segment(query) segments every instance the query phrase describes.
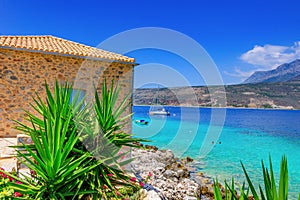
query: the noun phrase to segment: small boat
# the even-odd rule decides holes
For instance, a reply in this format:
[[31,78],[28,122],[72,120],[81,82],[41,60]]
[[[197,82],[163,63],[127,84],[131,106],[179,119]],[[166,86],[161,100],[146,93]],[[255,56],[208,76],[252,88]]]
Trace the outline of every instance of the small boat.
[[169,116],[170,114],[171,113],[163,108],[159,108],[161,109],[157,109],[155,110],[153,109],[149,111],[149,115],[165,115]]
[[135,123],[141,125],[147,125],[149,122],[145,120],[141,119],[142,120],[135,120]]
[[159,88],[159,84],[157,88],[157,93],[154,97],[153,102],[155,102],[155,105],[150,107],[149,114],[150,115],[162,115],[169,116],[170,114],[171,113],[167,110],[161,105],[159,105],[158,94],[158,93],[160,89]]

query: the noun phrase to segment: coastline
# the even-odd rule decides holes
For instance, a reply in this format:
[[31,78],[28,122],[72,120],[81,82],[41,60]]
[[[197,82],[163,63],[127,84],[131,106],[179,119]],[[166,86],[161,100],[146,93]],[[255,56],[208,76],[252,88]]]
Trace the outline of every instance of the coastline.
[[[233,176],[237,185],[242,185],[246,179],[239,161],[243,161],[247,170],[251,171],[253,178],[256,185],[263,182],[261,174],[261,159],[267,163],[271,153],[273,162],[280,165],[280,159],[283,154],[288,155],[289,161],[289,173],[293,173],[293,178],[290,184],[289,189],[291,195],[298,195],[299,175],[299,171],[297,168],[299,160],[294,152],[299,152],[299,142],[293,138],[299,138],[299,125],[297,122],[300,112],[296,110],[283,110],[285,111],[257,109],[255,110],[229,109],[227,113],[228,124],[225,125],[224,133],[228,133],[228,137],[223,135],[222,144],[211,157],[202,159],[196,155],[198,151],[193,151],[185,152],[185,155],[191,156],[200,162],[206,160],[205,165],[197,167],[197,171],[204,172],[205,175],[222,181],[226,180],[230,181]],[[140,128],[132,129],[140,136],[147,136],[153,134],[151,145],[157,145],[161,149],[171,148],[175,153],[181,149],[181,145],[186,146],[185,140],[186,134],[188,138],[189,123],[187,125],[181,141],[180,139],[178,143],[173,142],[178,146],[166,146],[178,133],[176,132],[178,124],[182,123],[181,118],[178,113],[182,112],[180,107],[174,106],[168,110],[175,113],[177,117],[163,117],[162,119],[177,123],[163,124],[167,128],[159,134],[155,134],[152,128]],[[137,107],[132,108],[136,113],[135,115],[137,119],[141,119],[150,120],[149,123],[153,122],[153,127],[156,128],[156,122],[160,120],[160,117],[149,118],[147,114],[149,107]],[[205,119],[209,119],[210,109],[203,109],[201,112],[203,118],[202,122],[206,123]],[[191,117],[194,112],[198,112],[198,109],[186,109]],[[224,161],[224,165],[220,165],[214,160]],[[253,144],[257,144],[259,150],[253,148]],[[206,125],[200,130],[206,131]],[[235,147],[237,141],[241,143]],[[183,120],[190,122],[189,118]],[[274,169],[279,173],[279,168]],[[176,127],[174,130],[168,127]],[[277,147],[282,145],[282,149]],[[183,155],[180,153],[175,156]]]
[[[145,197],[144,200],[157,200],[162,199],[181,200],[198,200],[196,199],[208,200],[213,199],[213,179],[201,172],[197,172],[195,168],[193,168],[193,159],[189,157],[181,158],[183,159],[176,158],[171,150],[161,150],[154,146],[139,144],[145,148],[137,149],[132,149],[131,155],[134,160],[131,164],[131,168],[134,174],[137,174],[143,178],[148,180],[146,184],[151,186],[152,190],[142,189]],[[153,175],[150,179],[146,179],[149,173]]]
[[[198,106],[189,106],[185,105],[181,106],[177,105],[179,106],[173,105],[159,105],[161,106],[172,107],[176,107],[193,108],[200,108],[217,109],[243,109],[248,110],[246,109],[253,110],[281,110],[286,111],[284,110],[291,111],[299,111],[300,109],[296,109],[296,108],[291,109],[285,108],[287,109],[281,108],[260,108],[244,107],[214,107]],[[135,106],[146,107],[150,107],[154,105],[146,105],[142,104],[140,105],[132,105]]]

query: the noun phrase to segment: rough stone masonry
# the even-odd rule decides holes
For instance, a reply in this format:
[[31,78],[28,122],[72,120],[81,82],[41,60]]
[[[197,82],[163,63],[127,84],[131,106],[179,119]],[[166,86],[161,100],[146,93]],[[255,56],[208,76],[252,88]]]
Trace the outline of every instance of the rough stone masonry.
[[[85,86],[89,87],[93,87],[92,81],[98,81],[97,90],[101,93],[101,83],[105,77],[109,84],[113,78],[121,88],[120,100],[132,92],[132,87],[133,69],[134,63],[125,63],[110,61],[106,61],[94,59],[86,59],[81,57],[35,52],[17,50],[0,48],[0,137],[16,137],[18,132],[14,129],[15,124],[12,120],[17,120],[23,122],[24,110],[34,111],[29,104],[33,102],[32,96],[35,96],[35,91],[39,94],[43,100],[45,96],[45,80],[52,89],[56,80],[62,83],[66,81],[72,83],[75,79],[80,69],[81,82],[83,88],[74,88],[77,89],[86,90],[94,88],[85,88]],[[130,108],[127,113],[131,112]]]

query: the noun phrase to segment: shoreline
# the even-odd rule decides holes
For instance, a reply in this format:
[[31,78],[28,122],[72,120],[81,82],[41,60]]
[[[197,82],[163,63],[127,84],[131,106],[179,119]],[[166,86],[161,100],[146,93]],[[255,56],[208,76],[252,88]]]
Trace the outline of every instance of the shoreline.
[[[158,106],[172,107],[176,107],[193,108],[199,108],[216,109],[243,109],[248,110],[246,109],[253,110],[270,110],[270,111],[274,110],[291,111],[300,111],[300,109],[293,108],[293,109],[276,108],[259,108],[243,107],[213,107],[197,106],[183,106],[167,105],[160,105]],[[137,107],[139,106],[140,107],[150,107],[155,105],[132,105]]]
[[159,192],[154,192],[153,190],[147,191],[143,189],[147,196],[144,200],[151,199],[157,200],[162,199],[187,200],[185,199],[195,200],[200,199],[205,200],[209,200],[213,198],[213,178],[203,173],[197,171],[193,164],[194,160],[188,156],[183,158],[177,158],[171,150],[162,150],[153,145],[140,145],[144,147],[140,149],[133,149],[131,154],[134,159],[131,165],[131,168],[136,175],[136,173],[145,179],[150,172],[154,176],[146,182],[152,187]]

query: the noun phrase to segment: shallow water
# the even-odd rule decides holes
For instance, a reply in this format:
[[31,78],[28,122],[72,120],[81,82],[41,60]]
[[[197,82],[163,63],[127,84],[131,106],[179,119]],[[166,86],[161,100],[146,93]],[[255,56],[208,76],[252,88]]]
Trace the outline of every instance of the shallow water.
[[[165,107],[171,111],[171,116],[148,116],[149,106],[133,106],[134,115],[133,120],[133,132],[136,136],[152,140],[151,144],[163,149],[172,149],[176,156],[180,157],[189,155],[200,163],[195,167],[200,171],[220,180],[229,179],[233,176],[238,182],[242,183],[245,179],[241,166],[240,161],[244,164],[251,178],[257,183],[262,183],[262,179],[261,160],[264,160],[265,165],[269,167],[269,155],[271,155],[274,169],[276,177],[279,177],[279,168],[282,155],[287,155],[289,171],[289,184],[290,193],[294,198],[300,191],[300,111],[286,110],[239,109],[222,109],[200,108]],[[134,123],[135,119],[143,119],[148,121],[149,125],[141,125]],[[222,116],[225,120],[222,127]]]

